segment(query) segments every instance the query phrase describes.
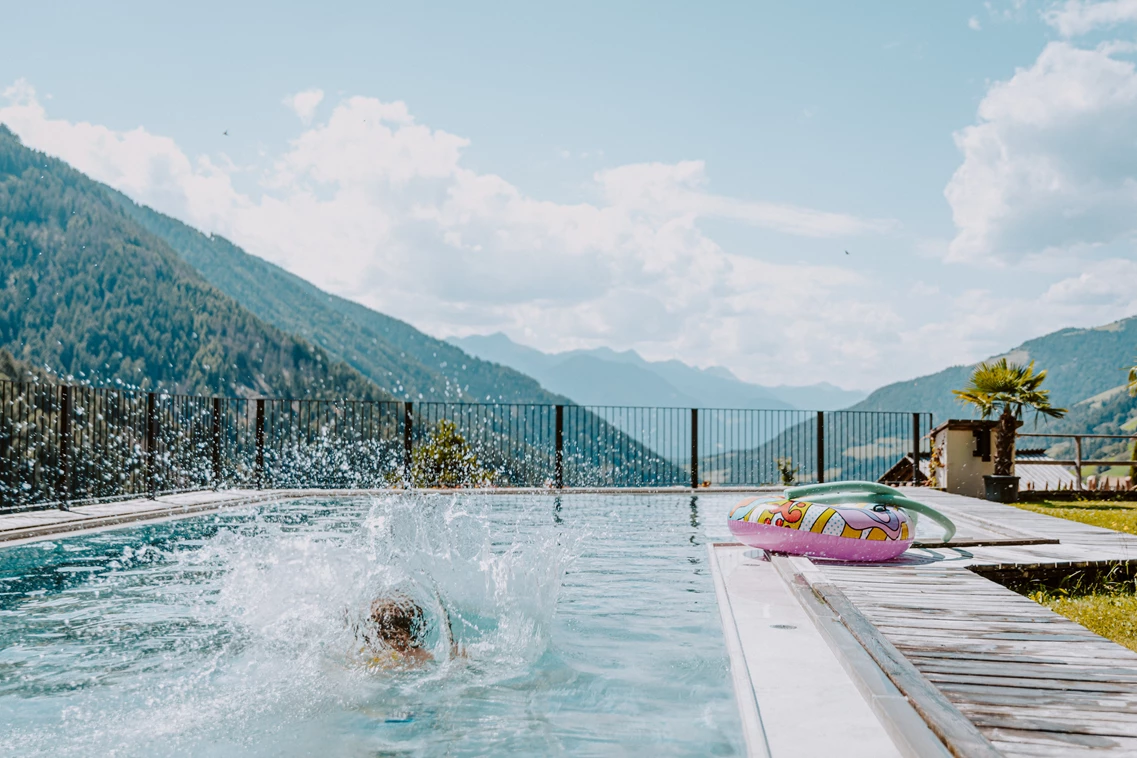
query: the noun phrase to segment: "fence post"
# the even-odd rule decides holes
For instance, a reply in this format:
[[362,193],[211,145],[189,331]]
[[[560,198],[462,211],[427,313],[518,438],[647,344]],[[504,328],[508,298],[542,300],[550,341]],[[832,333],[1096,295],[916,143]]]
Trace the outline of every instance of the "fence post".
[[158,434],[157,401],[156,393],[151,392],[147,394],[145,446],[146,450],[147,484],[149,493],[152,499],[156,494],[157,488],[157,440]]
[[911,483],[914,487],[919,485],[919,478],[920,434],[921,426],[919,413],[913,411],[912,416],[911,453],[912,451],[912,472]]
[[264,482],[264,455],[265,433],[265,402],[263,398],[256,399],[256,429],[255,433],[256,453],[256,485],[257,489],[263,488]]
[[404,457],[404,478],[407,487],[411,487],[412,475],[413,431],[413,401],[406,401],[404,405],[404,437],[403,441]]
[[213,488],[216,489],[220,487],[222,476],[222,432],[221,428],[222,414],[221,399],[216,397],[212,401],[212,417],[211,436],[213,483]]
[[824,432],[824,411],[816,411],[816,438],[817,448],[816,452],[817,466],[817,483],[824,483],[825,479],[825,458],[824,445],[825,441]]
[[555,485],[557,489],[563,489],[564,485],[563,464],[563,429],[564,409],[563,405],[559,404],[555,406],[555,436],[554,440],[555,448],[555,455],[554,459],[555,471]]
[[58,424],[59,442],[59,510],[67,510],[67,503],[70,498],[71,490],[72,418],[72,388],[67,385],[60,385],[60,403]]
[[1083,487],[1082,484],[1082,461],[1083,457],[1082,452],[1082,439],[1079,435],[1074,437],[1075,445],[1075,452],[1076,470],[1075,474],[1076,478],[1076,490],[1081,491]]
[[691,485],[692,489],[697,489],[700,483],[699,474],[699,466],[698,461],[699,457],[698,434],[698,408],[691,408]]

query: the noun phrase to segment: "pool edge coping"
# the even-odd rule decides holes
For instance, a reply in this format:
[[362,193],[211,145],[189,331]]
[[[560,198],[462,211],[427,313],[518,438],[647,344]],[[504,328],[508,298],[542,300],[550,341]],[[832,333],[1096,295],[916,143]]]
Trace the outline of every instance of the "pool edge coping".
[[723,637],[729,661],[733,687],[742,727],[743,736],[749,758],[772,758],[757,698],[753,685],[753,681],[741,642],[729,595],[715,549],[723,545],[736,545],[740,543],[711,541],[708,545],[711,570],[723,633]]

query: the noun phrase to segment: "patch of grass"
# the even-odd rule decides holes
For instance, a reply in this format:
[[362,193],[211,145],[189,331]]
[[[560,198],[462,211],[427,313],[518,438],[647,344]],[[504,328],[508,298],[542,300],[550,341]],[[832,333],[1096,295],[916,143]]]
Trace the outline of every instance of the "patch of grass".
[[1132,593],[1124,594],[1096,593],[1078,596],[1068,596],[1056,595],[1044,590],[1038,590],[1027,596],[1059,614],[1087,628],[1095,633],[1118,643],[1137,652],[1137,596]]
[[[1137,581],[1132,570],[1119,567],[1102,574],[1075,572],[1048,586],[1032,580],[1009,582],[1008,586],[1067,618],[1110,640],[1137,652]],[[1026,510],[1137,535],[1137,502],[1087,500],[1083,501],[1055,501],[1021,502],[1014,505]]]
[[1137,502],[1072,501],[1072,502],[1052,501],[1014,503],[1017,507],[1027,510],[1132,534],[1137,534]]
[[1094,569],[1076,570],[1056,580],[1051,578],[1025,577],[1006,582],[1006,586],[1100,635],[1137,652],[1137,568],[1125,563],[1118,563],[1107,569]]

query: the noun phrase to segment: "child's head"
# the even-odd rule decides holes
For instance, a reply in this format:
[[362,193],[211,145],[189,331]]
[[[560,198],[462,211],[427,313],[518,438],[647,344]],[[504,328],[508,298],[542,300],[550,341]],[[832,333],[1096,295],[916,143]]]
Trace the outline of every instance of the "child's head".
[[420,647],[418,637],[423,627],[423,610],[410,598],[401,593],[377,598],[372,602],[370,613],[371,626],[379,641],[400,652],[405,652]]

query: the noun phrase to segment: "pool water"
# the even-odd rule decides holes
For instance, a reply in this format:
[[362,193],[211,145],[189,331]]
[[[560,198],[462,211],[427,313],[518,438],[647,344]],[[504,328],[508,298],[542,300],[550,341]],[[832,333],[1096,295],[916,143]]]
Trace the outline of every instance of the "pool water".
[[[736,755],[744,752],[701,523],[710,504],[707,499],[676,495],[489,496],[476,495],[303,498],[180,520],[0,549],[0,735],[0,755],[212,756],[595,755]],[[420,637],[435,659],[415,669],[378,666],[362,652],[357,630],[372,600],[393,593],[413,597],[427,620]],[[464,652],[451,658],[450,634]]]

